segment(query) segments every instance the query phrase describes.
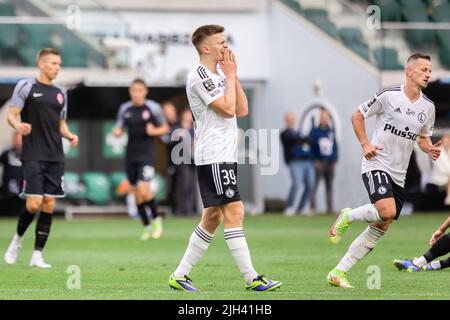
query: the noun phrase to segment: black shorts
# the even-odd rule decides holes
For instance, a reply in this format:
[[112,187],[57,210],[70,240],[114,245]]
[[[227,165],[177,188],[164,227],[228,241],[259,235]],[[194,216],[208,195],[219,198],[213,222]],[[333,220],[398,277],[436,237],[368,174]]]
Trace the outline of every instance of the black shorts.
[[204,207],[205,208],[222,205],[241,200],[237,184],[237,163],[213,163],[215,164],[201,165],[196,167],[200,191]]
[[26,196],[42,196],[65,197],[64,188],[64,174],[65,166],[64,162],[31,161],[23,161],[23,186],[21,195]]
[[126,171],[127,177],[129,181],[132,186],[136,186],[139,181],[150,181],[154,178],[155,174],[155,170],[151,162],[136,162],[126,161]]
[[365,186],[368,192],[371,203],[374,203],[379,200],[387,198],[394,198],[396,206],[396,215],[394,219],[397,220],[400,214],[404,201],[404,188],[401,187],[394,183],[392,179],[389,174],[383,171],[379,170],[376,170],[367,172],[362,175]]

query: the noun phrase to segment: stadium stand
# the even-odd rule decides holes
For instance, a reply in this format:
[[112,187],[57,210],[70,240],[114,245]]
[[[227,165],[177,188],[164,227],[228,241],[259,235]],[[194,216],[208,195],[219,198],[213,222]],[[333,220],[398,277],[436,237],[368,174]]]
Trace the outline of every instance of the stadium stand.
[[[386,70],[398,70],[404,67],[397,61],[404,56],[403,52],[408,52],[416,50],[426,50],[434,55],[438,56],[443,68],[450,69],[450,30],[426,29],[421,28],[413,29],[409,28],[399,32],[395,30],[385,30],[378,32],[375,36],[361,30],[368,29],[357,22],[352,24],[349,19],[341,19],[352,14],[355,21],[362,17],[367,17],[366,9],[368,5],[376,5],[380,7],[381,22],[429,23],[436,22],[450,22],[450,2],[446,0],[440,1],[414,0],[371,0],[335,1],[332,6],[322,1],[294,0],[279,0],[297,14],[303,16],[329,35],[359,55],[379,68]],[[351,14],[345,10],[352,6]],[[409,48],[402,45],[404,40]],[[337,11],[334,7],[340,7]]]
[[95,67],[106,67],[107,60],[105,51],[101,46],[77,31],[69,29],[65,24],[59,23],[55,23],[57,16],[52,15],[52,11],[42,9],[45,3],[41,2],[22,1],[14,2],[7,0],[3,0],[0,4],[0,17],[10,17],[19,16],[18,11],[20,11],[20,15],[28,15],[37,14],[42,18],[47,18],[48,24],[42,22],[30,24],[20,23],[21,24],[4,23],[0,24],[0,62],[5,66],[10,65],[35,66],[35,56],[38,50],[43,47],[55,47],[61,50],[65,67],[70,67],[85,68],[90,66]]

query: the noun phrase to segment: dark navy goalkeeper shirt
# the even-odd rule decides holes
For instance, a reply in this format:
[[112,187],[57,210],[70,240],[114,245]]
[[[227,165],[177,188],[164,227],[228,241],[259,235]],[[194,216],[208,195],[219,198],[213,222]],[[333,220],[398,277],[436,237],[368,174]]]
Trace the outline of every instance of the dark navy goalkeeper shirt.
[[156,127],[163,125],[166,121],[159,104],[150,100],[146,100],[144,106],[134,106],[131,101],[126,102],[121,105],[118,112],[116,126],[120,128],[126,127],[128,134],[128,142],[126,150],[126,161],[131,162],[154,162],[154,156],[153,151],[155,138],[147,135],[146,131],[146,127],[149,122]]
[[67,94],[64,88],[57,85],[47,85],[39,82],[35,79],[25,79],[18,82],[14,90],[12,98],[11,107],[21,109],[21,122],[31,123],[32,129],[31,134],[23,137],[22,161],[34,161],[32,160],[55,162],[64,162],[64,156],[62,142],[62,137],[60,131],[60,121],[66,119],[67,113]]

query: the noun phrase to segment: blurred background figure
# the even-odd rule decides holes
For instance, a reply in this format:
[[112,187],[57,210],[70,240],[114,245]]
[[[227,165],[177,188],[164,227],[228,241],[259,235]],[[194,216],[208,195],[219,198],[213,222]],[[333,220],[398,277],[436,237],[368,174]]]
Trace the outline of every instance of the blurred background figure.
[[167,123],[169,127],[169,133],[161,137],[161,139],[166,146],[167,150],[168,163],[167,172],[167,185],[168,191],[167,198],[172,214],[174,211],[174,188],[176,184],[176,175],[177,165],[174,164],[172,160],[171,154],[174,147],[179,141],[172,141],[171,138],[174,131],[180,128],[180,125],[178,117],[177,110],[173,102],[167,100],[162,106],[164,115],[166,119]]
[[12,137],[12,146],[4,151],[0,156],[0,163],[3,172],[2,175],[0,191],[0,206],[2,209],[2,213],[10,215],[21,211],[25,203],[23,199],[19,197],[21,191],[22,177],[22,164],[20,158],[22,150],[22,137],[16,130]]
[[312,129],[310,133],[310,136],[312,148],[312,155],[314,162],[314,166],[316,175],[316,179],[311,199],[311,210],[316,211],[316,195],[319,183],[323,178],[325,181],[326,195],[326,213],[333,213],[333,185],[335,166],[338,158],[337,153],[336,133],[330,124],[330,114],[325,108],[321,108],[320,115],[320,121],[319,126]]
[[450,205],[450,134],[447,133],[442,136],[442,141],[441,152],[440,156],[434,163],[430,180],[429,183],[433,184],[446,191],[447,194],[443,204]]
[[[194,146],[194,133],[192,113],[191,113],[190,109],[185,109],[181,112],[180,119],[180,125],[182,130],[177,130],[181,134],[177,137],[182,145],[182,150],[179,155],[183,159],[188,161],[180,164],[176,165],[175,178],[176,183],[173,185],[174,205],[174,214],[183,216],[196,214],[197,210],[197,179],[196,170],[194,162],[194,154],[193,150]],[[190,154],[185,154],[186,152]]]
[[[314,183],[314,170],[311,155],[311,150],[309,138],[303,136],[296,128],[296,119],[294,113],[288,112],[285,116],[285,127],[280,136],[283,147],[284,159],[288,167],[292,182],[285,205],[284,215],[291,216],[302,211],[309,200]],[[303,185],[303,191],[298,206],[296,206],[297,195]]]

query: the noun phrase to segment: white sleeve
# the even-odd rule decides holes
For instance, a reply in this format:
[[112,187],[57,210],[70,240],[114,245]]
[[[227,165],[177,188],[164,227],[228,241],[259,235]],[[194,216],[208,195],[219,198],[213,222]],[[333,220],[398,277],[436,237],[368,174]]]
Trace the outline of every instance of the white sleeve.
[[21,109],[23,108],[25,104],[25,100],[26,100],[30,92],[32,86],[29,81],[26,79],[24,80],[20,80],[16,85],[14,89],[12,97],[10,106],[13,107]]
[[224,95],[224,94],[217,86],[214,82],[212,78],[208,76],[209,77],[207,77],[203,79],[199,79],[193,84],[192,88],[197,94],[203,102],[207,105],[211,104],[211,103]]
[[384,111],[383,102],[383,93],[379,94],[376,94],[370,99],[359,106],[359,109],[364,118],[368,118],[375,115],[382,113]]
[[61,93],[63,94],[64,100],[64,104],[60,114],[60,120],[66,120],[67,118],[68,110],[68,106],[67,91],[63,88],[61,88]]
[[425,122],[423,127],[422,127],[420,132],[419,135],[422,136],[432,136],[433,131],[434,127],[435,119],[435,112],[434,107],[432,111],[430,114],[429,119]]

